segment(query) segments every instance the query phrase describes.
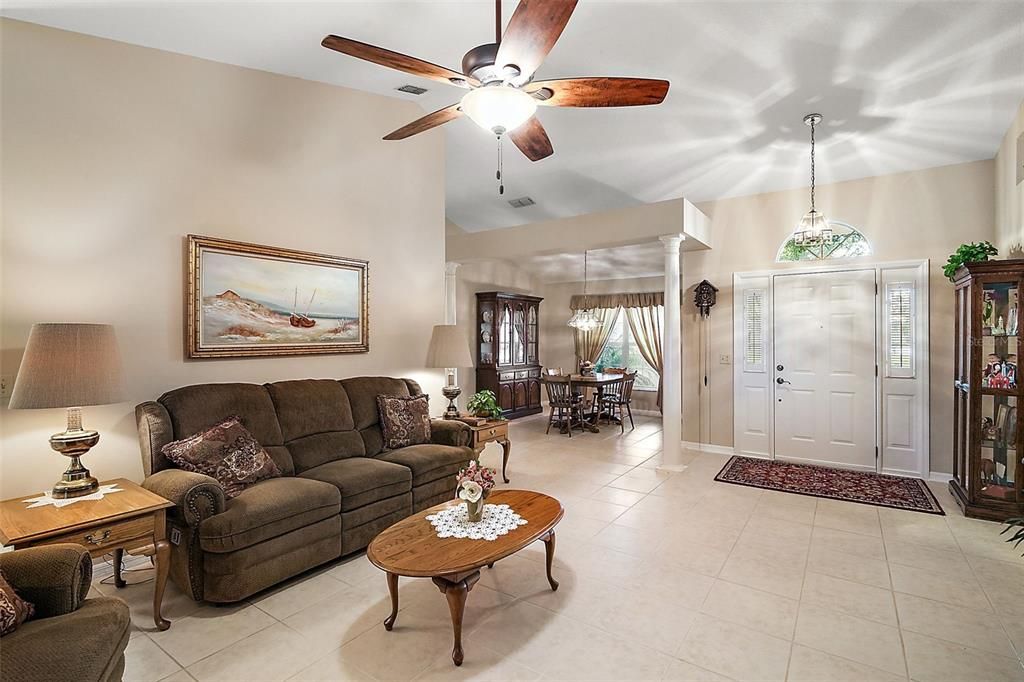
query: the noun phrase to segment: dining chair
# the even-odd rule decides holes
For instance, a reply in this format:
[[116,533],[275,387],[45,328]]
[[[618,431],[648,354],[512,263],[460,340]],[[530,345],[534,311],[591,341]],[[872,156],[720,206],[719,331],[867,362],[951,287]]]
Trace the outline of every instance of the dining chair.
[[628,415],[631,425],[631,430],[635,428],[631,410],[631,396],[637,373],[637,371],[623,373],[622,380],[606,386],[602,400],[601,413],[609,423],[613,418],[618,418],[621,432],[624,433],[624,419]]
[[550,428],[556,420],[565,424],[568,435],[571,439],[573,428],[578,425],[582,428],[584,423],[584,413],[585,403],[579,395],[574,394],[570,376],[562,376],[548,375],[544,381],[547,392],[550,411],[546,434],[550,434]]

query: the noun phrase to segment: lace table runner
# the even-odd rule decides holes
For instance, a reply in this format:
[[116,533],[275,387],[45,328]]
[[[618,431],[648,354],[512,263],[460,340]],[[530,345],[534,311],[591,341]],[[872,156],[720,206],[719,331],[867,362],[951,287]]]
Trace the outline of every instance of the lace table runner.
[[439,538],[463,538],[493,541],[522,525],[526,525],[528,521],[515,512],[506,504],[484,504],[481,522],[469,522],[466,504],[460,504],[425,517],[434,528]]

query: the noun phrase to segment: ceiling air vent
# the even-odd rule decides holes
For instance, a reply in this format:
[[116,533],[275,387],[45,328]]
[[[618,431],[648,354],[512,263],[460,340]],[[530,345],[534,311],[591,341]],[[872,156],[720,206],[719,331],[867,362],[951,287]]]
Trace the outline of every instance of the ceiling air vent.
[[516,208],[520,208],[534,205],[535,201],[528,196],[524,196],[519,198],[513,199],[508,202],[512,207]]
[[427,89],[409,84],[407,84],[397,88],[395,88],[399,91],[407,93],[414,95],[421,95],[428,91]]

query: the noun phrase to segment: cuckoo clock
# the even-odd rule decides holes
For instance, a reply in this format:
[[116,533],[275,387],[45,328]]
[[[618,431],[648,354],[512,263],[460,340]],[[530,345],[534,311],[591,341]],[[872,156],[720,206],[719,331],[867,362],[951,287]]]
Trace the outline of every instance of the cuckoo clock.
[[694,301],[695,305],[699,310],[702,318],[709,317],[711,307],[715,305],[716,301],[716,296],[718,289],[705,279],[695,287]]

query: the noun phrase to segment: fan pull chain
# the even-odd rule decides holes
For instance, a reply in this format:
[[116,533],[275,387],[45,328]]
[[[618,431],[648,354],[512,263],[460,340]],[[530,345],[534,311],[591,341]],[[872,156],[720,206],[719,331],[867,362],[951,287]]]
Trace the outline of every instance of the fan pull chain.
[[499,195],[503,195],[504,191],[503,178],[503,165],[502,142],[502,137],[499,133],[497,137],[498,147],[498,168],[496,174],[496,178],[498,182],[498,191]]

